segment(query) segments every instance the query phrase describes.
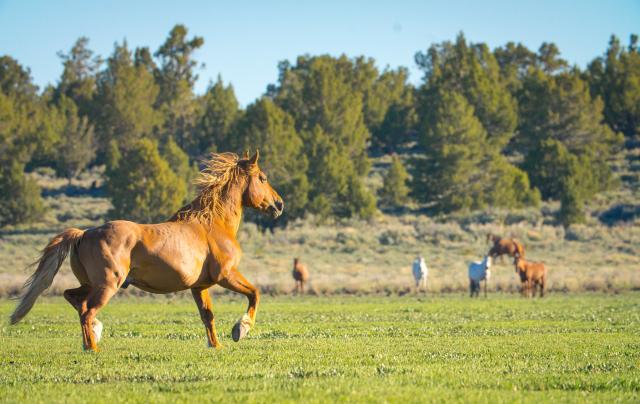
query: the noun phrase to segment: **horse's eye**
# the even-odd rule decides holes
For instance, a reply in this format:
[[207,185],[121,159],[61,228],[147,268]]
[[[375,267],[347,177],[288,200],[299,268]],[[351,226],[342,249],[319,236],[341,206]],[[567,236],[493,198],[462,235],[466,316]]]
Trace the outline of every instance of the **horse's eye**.
[[267,182],[267,177],[265,175],[261,175],[260,177],[260,181],[264,183]]

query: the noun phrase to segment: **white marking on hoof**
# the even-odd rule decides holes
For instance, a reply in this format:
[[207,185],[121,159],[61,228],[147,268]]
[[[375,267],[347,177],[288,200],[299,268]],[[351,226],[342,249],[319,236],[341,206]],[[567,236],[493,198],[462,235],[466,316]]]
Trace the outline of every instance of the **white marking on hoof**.
[[234,326],[232,330],[232,339],[236,342],[245,337],[249,333],[252,323],[251,318],[245,313],[238,321]]
[[101,340],[101,336],[103,329],[103,325],[97,318],[93,320],[92,329],[94,334],[95,340],[96,344],[97,343]]

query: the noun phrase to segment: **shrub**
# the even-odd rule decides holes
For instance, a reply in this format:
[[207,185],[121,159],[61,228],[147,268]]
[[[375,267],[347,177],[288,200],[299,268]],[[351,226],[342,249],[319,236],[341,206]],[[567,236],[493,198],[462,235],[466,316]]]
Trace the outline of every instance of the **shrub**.
[[40,189],[36,182],[32,179],[27,177],[24,172],[24,165],[14,160],[15,161],[7,162],[0,167],[0,227],[33,221],[42,216],[44,210],[43,203],[40,194]]

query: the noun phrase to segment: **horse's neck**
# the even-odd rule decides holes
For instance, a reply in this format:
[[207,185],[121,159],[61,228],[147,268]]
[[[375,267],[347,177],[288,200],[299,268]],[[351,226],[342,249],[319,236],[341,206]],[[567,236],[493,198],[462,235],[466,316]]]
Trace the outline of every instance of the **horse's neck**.
[[235,237],[238,231],[242,217],[243,210],[242,203],[242,195],[241,190],[237,187],[229,190],[226,199],[226,203],[224,209],[224,215],[219,219],[229,231],[230,230]]

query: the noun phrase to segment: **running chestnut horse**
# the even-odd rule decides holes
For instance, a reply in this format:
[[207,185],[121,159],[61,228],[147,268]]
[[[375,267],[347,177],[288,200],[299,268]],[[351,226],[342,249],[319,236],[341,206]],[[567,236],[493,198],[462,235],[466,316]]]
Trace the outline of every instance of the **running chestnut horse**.
[[514,258],[515,272],[519,275],[521,282],[521,292],[523,297],[535,297],[536,287],[539,286],[540,290],[540,297],[544,297],[544,290],[546,285],[547,271],[544,263],[527,261],[517,253]]
[[190,289],[205,327],[209,346],[221,349],[214,323],[212,304],[208,289],[215,284],[246,296],[249,302],[248,310],[232,328],[232,339],[237,342],[254,326],[259,298],[259,291],[246,280],[238,270],[242,251],[236,238],[244,207],[253,208],[277,218],[281,215],[284,207],[282,199],[270,185],[258,165],[259,152],[251,157],[246,153],[243,159],[232,153],[213,154],[197,180],[200,191],[193,201],[180,209],[166,222],[158,224],[140,224],[128,221],[113,221],[85,231],[73,228],[65,230],[51,240],[36,263],[38,268],[25,285],[26,291],[11,317],[12,325],[21,320],[33,306],[37,297],[50,286],[65,258],[69,255],[72,270],[81,285],[77,288],[66,290],[63,296],[79,313],[84,350],[96,351],[102,327],[96,316],[125,282],[150,293],[169,293]]
[[495,258],[500,257],[502,261],[502,255],[506,254],[514,258],[517,252],[520,256],[524,258],[525,254],[524,248],[522,244],[518,241],[514,239],[504,239],[496,235],[489,233],[487,236],[487,242],[491,242],[494,244],[489,251],[488,255],[495,259]]

